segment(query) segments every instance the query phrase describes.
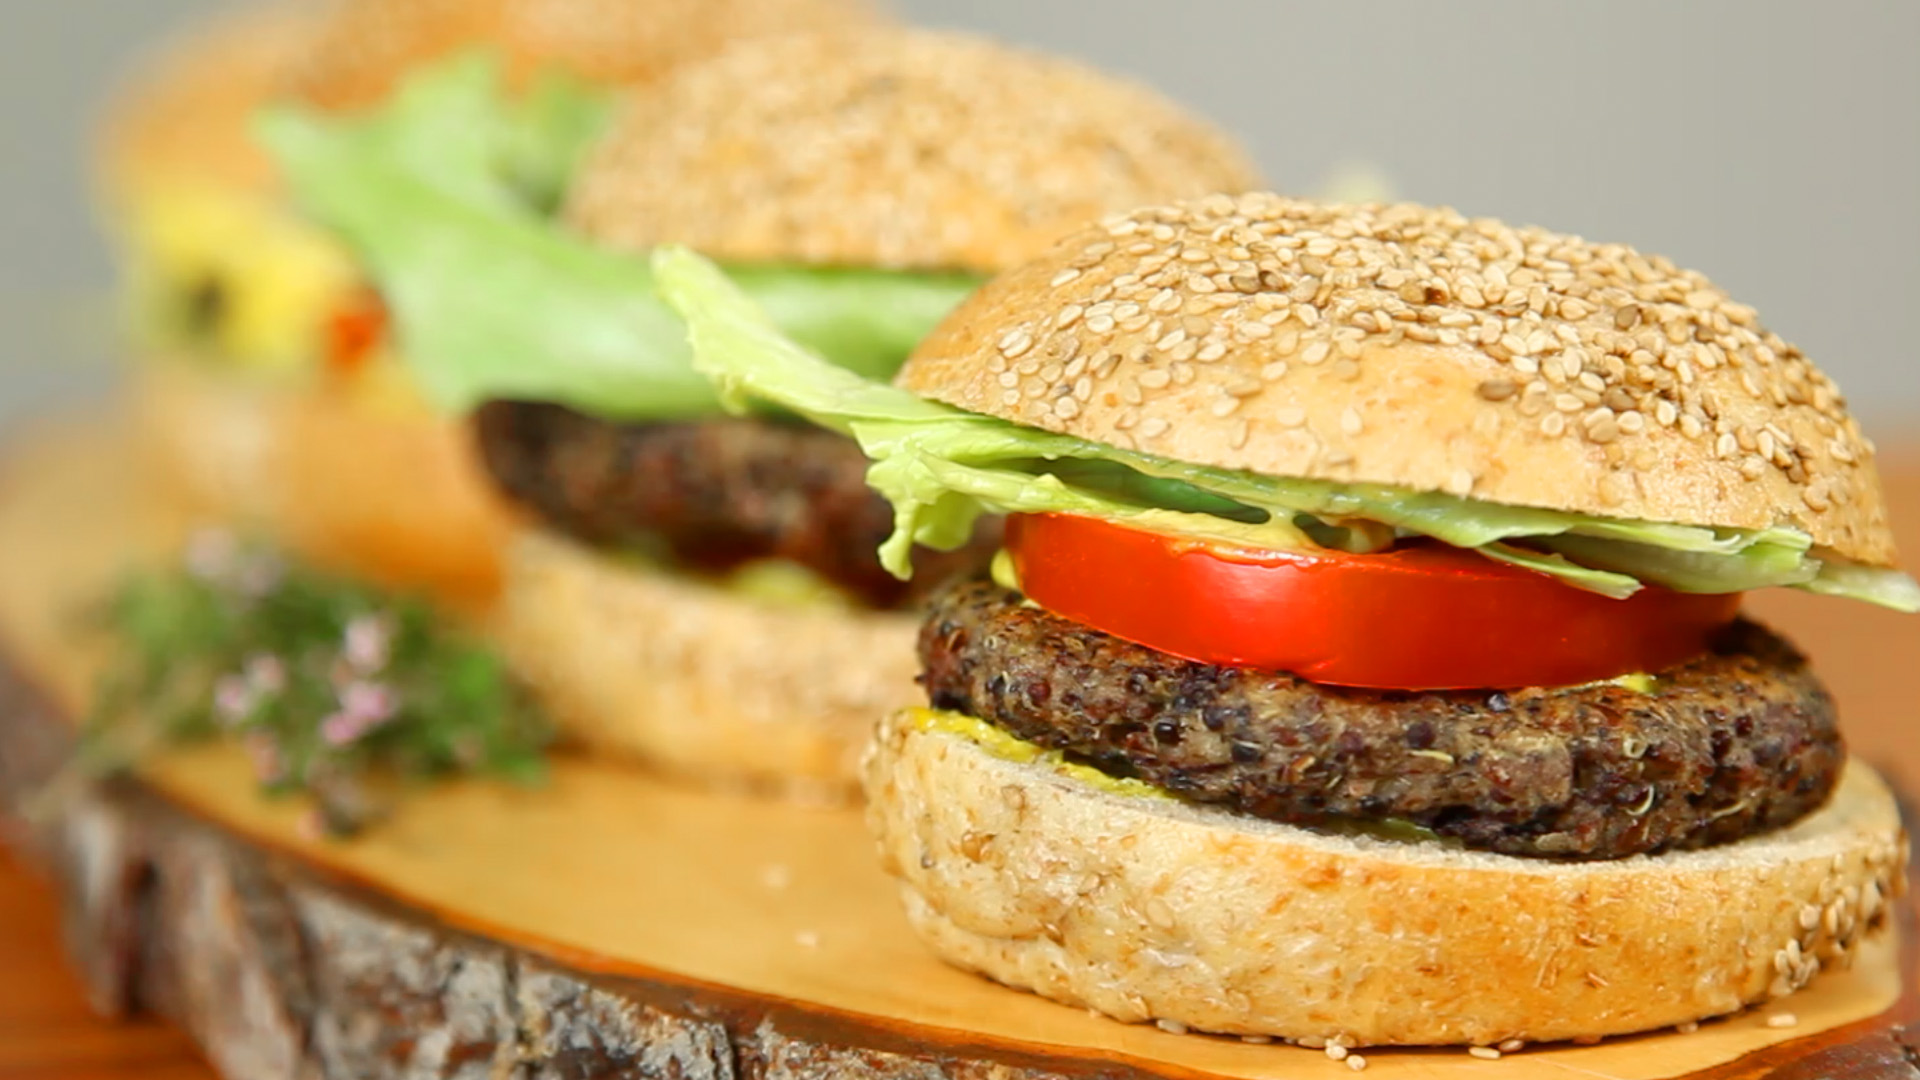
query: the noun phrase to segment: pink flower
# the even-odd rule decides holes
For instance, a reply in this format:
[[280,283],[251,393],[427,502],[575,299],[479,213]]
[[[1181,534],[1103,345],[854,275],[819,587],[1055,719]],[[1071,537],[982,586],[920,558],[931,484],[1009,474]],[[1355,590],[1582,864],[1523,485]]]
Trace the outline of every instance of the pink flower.
[[264,652],[249,657],[244,668],[247,683],[257,693],[264,696],[277,695],[286,688],[286,671],[284,663],[279,657]]
[[390,658],[393,630],[391,619],[382,613],[357,617],[350,621],[344,631],[343,652],[349,664],[357,673],[365,675],[375,674],[385,667]]
[[320,721],[319,729],[322,739],[331,746],[342,747],[349,745],[362,737],[371,726],[362,718],[344,710],[331,713]]
[[215,717],[226,727],[241,724],[253,711],[257,698],[249,681],[238,675],[225,675],[217,679],[214,688]]
[[221,580],[231,571],[240,547],[233,534],[223,529],[206,528],[195,531],[188,539],[185,551],[185,564],[191,575],[200,580],[210,582]]
[[320,735],[328,744],[338,747],[349,745],[389,721],[398,710],[397,697],[390,688],[379,684],[364,682],[351,682],[341,690],[339,702],[341,707],[321,720]]
[[364,718],[372,727],[385,723],[397,712],[398,700],[392,689],[382,684],[363,682],[355,682],[348,685],[341,694],[340,700],[343,711]]

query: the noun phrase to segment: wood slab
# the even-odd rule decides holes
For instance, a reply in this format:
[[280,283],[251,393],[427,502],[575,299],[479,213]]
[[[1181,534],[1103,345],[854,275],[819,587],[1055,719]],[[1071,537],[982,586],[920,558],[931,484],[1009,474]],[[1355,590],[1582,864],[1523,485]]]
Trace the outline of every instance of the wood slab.
[[[166,755],[136,781],[94,788],[62,800],[24,834],[65,889],[72,950],[100,1009],[114,1014],[152,1007],[178,1020],[228,1077],[987,1077],[1148,1076],[1186,1079],[1339,1076],[1345,1068],[1312,1051],[1116,1024],[945,968],[922,951],[907,930],[855,812],[802,810],[678,788],[625,769],[571,759],[537,792],[469,782],[422,791],[369,837],[343,844],[312,837],[299,804],[258,797],[241,754],[223,746]],[[144,495],[140,469],[108,422],[48,431],[17,447],[0,469],[0,792],[19,803],[64,761],[101,653],[76,633],[76,614],[129,563],[171,550],[186,525]],[[1920,1018],[1920,954],[1912,896],[1901,903],[1902,947],[1888,940],[1794,998],[1684,1034],[1656,1034],[1589,1047],[1547,1046],[1486,1063],[1459,1051],[1368,1050],[1369,1076],[1417,1078],[1755,1078],[1920,1076],[1911,1024]],[[1766,1024],[1779,1011],[1798,1017],[1790,1029]]]

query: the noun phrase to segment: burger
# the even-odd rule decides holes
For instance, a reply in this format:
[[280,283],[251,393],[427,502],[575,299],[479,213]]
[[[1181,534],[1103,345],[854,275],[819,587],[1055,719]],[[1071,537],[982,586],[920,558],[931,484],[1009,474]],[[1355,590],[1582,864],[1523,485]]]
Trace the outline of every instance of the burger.
[[192,506],[225,517],[257,520],[267,515],[276,490],[267,462],[274,429],[273,399],[261,391],[276,373],[297,366],[323,332],[323,312],[349,287],[353,274],[334,244],[294,221],[281,205],[273,163],[246,134],[252,113],[278,93],[286,73],[313,33],[317,19],[308,8],[273,6],[237,11],[167,43],[126,79],[105,116],[95,156],[95,189],[104,224],[123,252],[125,315],[134,345],[147,361],[138,369],[137,420],[160,473]]
[[517,198],[548,210],[581,150],[601,128],[616,91],[644,88],[681,63],[710,54],[735,37],[868,21],[870,14],[857,0],[648,0],[638,3],[603,0],[343,0],[339,4],[246,10],[173,47],[127,84],[107,120],[100,172],[109,225],[125,244],[138,342],[155,362],[144,365],[139,401],[163,470],[205,513],[249,521],[305,554],[397,584],[434,586],[458,597],[484,597],[495,587],[507,518],[477,470],[463,427],[429,408],[387,345],[383,305],[347,252],[295,213],[274,163],[252,136],[254,116],[275,102],[295,101],[338,112],[372,110],[409,75],[473,49],[495,49],[511,74]]
[[1011,514],[993,571],[953,582],[932,597],[917,643],[926,703],[883,720],[864,770],[869,822],[915,931],[945,961],[1122,1020],[1323,1045],[1509,1043],[1598,1037],[1689,1022],[1792,993],[1886,925],[1907,846],[1887,785],[1845,752],[1831,699],[1792,645],[1738,613],[1741,592],[1784,585],[1915,611],[1920,588],[1898,571],[1869,443],[1831,381],[1707,278],[1633,249],[1414,205],[1338,205],[1221,195],[1109,217],[981,288],[918,347],[892,387],[856,379],[781,338],[745,295],[687,251],[658,256],[661,290],[688,320],[696,361],[734,400],[774,403],[855,437],[874,461],[868,478],[897,510],[883,561],[905,573],[912,543],[949,548],[982,512]]
[[[1255,184],[1254,172],[1227,138],[1147,90],[1068,62],[956,34],[888,29],[755,39],[689,68],[631,104],[580,172],[556,224],[534,223],[505,205],[479,151],[470,169],[413,160],[404,117],[381,129],[290,118],[274,135],[308,207],[373,267],[411,369],[447,411],[470,411],[489,475],[531,522],[509,553],[493,631],[569,733],[588,748],[643,758],[676,775],[809,797],[845,798],[855,790],[858,758],[876,713],[913,700],[913,608],[941,570],[983,563],[994,547],[990,526],[909,582],[890,577],[873,554],[894,514],[864,483],[866,460],[854,442],[779,414],[726,417],[709,383],[691,368],[683,326],[656,297],[645,253],[664,243],[692,244],[711,254],[791,331],[843,369],[888,378],[925,333],[987,275],[1031,258],[1080,221],[1135,204]],[[458,86],[448,85],[447,114],[459,113]]]

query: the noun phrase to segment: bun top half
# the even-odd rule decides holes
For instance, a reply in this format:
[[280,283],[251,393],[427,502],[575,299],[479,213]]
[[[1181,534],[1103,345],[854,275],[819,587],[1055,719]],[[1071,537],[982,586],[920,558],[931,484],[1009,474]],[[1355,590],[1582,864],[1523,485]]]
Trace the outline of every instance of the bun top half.
[[1088,220],[1139,205],[1261,185],[1242,149],[1223,133],[1142,86],[1063,60],[952,32],[883,29],[753,40],[685,71],[634,104],[582,175],[568,210],[574,225],[606,245],[630,250],[681,242],[722,260],[996,272],[1039,255],[1057,238]]
[[1873,451],[1831,379],[1703,275],[1627,247],[1415,205],[1326,205],[1260,194],[1211,197],[1113,216],[1058,243],[1038,259],[987,284],[924,341],[897,380],[918,394],[1027,425],[1200,464],[1318,480],[1380,483],[1501,503],[1700,526],[1800,528],[1831,553],[1873,566],[1896,560]]
[[133,69],[110,100],[99,143],[97,165],[105,195],[114,199],[168,184],[187,183],[251,192],[268,192],[277,186],[276,166],[252,136],[251,126],[255,112],[277,98],[298,59],[308,51],[319,24],[311,9],[288,4],[247,9],[226,15],[167,42]]
[[382,100],[420,66],[468,48],[491,47],[503,54],[510,79],[518,83],[549,67],[598,83],[625,86],[648,84],[683,64],[710,56],[737,39],[867,24],[879,18],[865,0],[335,0],[314,44],[293,73],[288,88],[298,98],[328,108],[357,108]]

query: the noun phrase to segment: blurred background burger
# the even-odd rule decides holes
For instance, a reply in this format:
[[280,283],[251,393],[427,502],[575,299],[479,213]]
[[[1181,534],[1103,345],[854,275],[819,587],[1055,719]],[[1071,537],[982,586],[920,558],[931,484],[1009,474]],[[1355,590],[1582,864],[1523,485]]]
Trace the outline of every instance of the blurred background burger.
[[682,63],[710,55],[737,38],[863,23],[871,16],[859,0],[656,0],[639,4],[598,0],[345,0],[341,3],[242,9],[181,37],[126,82],[106,112],[98,160],[98,185],[107,229],[122,247],[133,335],[145,357],[143,416],[164,470],[191,500],[212,514],[250,519],[310,555],[396,583],[434,586],[462,596],[485,595],[494,585],[505,519],[475,471],[465,435],[424,406],[384,339],[384,308],[346,252],[293,212],[281,178],[253,136],[254,116],[272,102],[297,102],[337,112],[378,107],[409,74],[468,49],[491,49],[501,57],[529,138],[527,198],[549,203],[574,154],[598,131],[619,92],[640,92]]
[[716,257],[790,328],[839,365],[885,379],[941,316],[989,275],[1028,259],[1077,224],[1149,200],[1255,187],[1258,175],[1228,137],[1140,86],[1071,62],[954,33],[874,29],[756,38],[684,70],[632,101],[571,186],[560,221],[539,224],[503,208],[482,153],[470,172],[411,163],[411,149],[473,106],[457,69],[408,86],[384,129],[299,115],[269,126],[304,205],[367,262],[393,310],[392,335],[421,383],[450,413],[477,408],[476,429],[491,479],[535,524],[511,546],[495,631],[574,737],[595,748],[639,756],[684,775],[845,797],[875,709],[913,696],[911,609],[932,580],[987,559],[994,530],[904,584],[883,571],[874,553],[893,515],[865,483],[866,460],[851,441],[777,415],[731,418],[689,359],[683,326],[652,295],[646,253],[665,243],[690,243]]

